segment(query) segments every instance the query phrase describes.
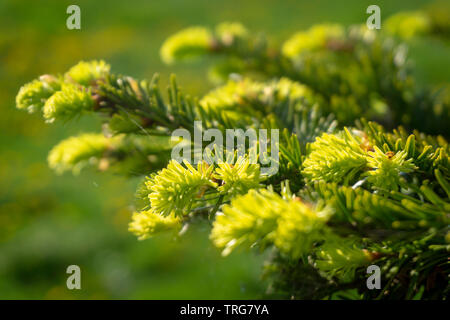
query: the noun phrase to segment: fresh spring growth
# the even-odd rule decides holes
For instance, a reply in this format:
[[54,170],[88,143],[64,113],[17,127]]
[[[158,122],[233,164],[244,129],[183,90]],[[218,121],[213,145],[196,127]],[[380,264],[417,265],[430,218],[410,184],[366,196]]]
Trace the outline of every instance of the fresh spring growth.
[[209,165],[205,162],[199,163],[196,169],[186,161],[183,162],[185,166],[172,159],[167,166],[156,174],[151,176],[146,183],[151,206],[155,213],[167,216],[172,213],[178,216],[188,214],[194,206],[193,200],[200,197],[205,190],[210,187],[216,188],[217,184],[211,180],[214,167]]
[[305,52],[308,52],[316,50],[325,49],[328,41],[332,39],[338,39],[343,38],[344,34],[344,29],[342,26],[333,24],[323,24],[321,25],[317,25],[312,27],[306,31],[299,32],[295,34],[283,44],[282,53],[287,57],[292,58],[296,57]]
[[200,100],[200,105],[207,110],[226,110],[228,116],[238,119],[242,119],[242,115],[247,116],[251,107],[256,112],[260,112],[264,115],[271,111],[278,105],[283,102],[292,101],[301,101],[303,105],[313,105],[317,103],[321,103],[320,97],[314,93],[310,88],[304,85],[286,78],[282,78],[267,82],[251,80],[249,77],[237,80],[229,80],[226,84],[211,91]]
[[45,103],[43,110],[44,118],[49,122],[53,122],[56,120],[66,121],[80,115],[85,112],[93,110],[95,103],[91,95],[90,91],[73,84],[67,83],[63,83],[60,91],[58,91],[51,96]]
[[[223,213],[218,213],[214,222],[210,237],[216,246],[223,249],[222,254],[227,255],[231,253],[236,247],[241,246],[250,247],[256,244],[263,247],[273,243],[275,236],[275,231],[280,212],[277,210],[273,210],[282,199],[274,193],[263,189],[261,192],[251,191],[245,195],[236,198],[232,200],[231,205],[226,205],[222,208]],[[271,201],[277,200],[275,204]]]
[[164,232],[172,231],[177,232],[181,227],[181,219],[173,215],[163,216],[154,212],[152,208],[150,210],[138,212],[133,213],[132,220],[129,225],[129,231],[133,233],[137,236],[139,240],[144,240],[149,238],[157,234]]
[[254,99],[258,97],[263,88],[263,83],[257,82],[247,78],[237,81],[229,81],[224,85],[214,89],[204,96],[200,101],[201,106],[206,109],[213,109],[229,110],[238,111],[240,105],[244,105],[246,99]]
[[330,234],[326,239],[325,243],[320,246],[315,252],[316,257],[315,266],[329,278],[337,278],[340,282],[345,283],[351,282],[354,278],[356,269],[369,264],[372,259],[371,255],[367,250],[360,248],[354,240],[341,238]]
[[315,242],[323,239],[328,234],[328,229],[325,224],[329,219],[333,212],[330,208],[324,207],[320,209],[302,201],[298,197],[288,201],[280,215],[276,232],[276,237],[274,243],[276,247],[294,259],[304,256],[310,252]]
[[235,163],[221,162],[216,167],[205,162],[199,163],[196,169],[186,161],[183,162],[184,166],[175,160],[171,160],[167,167],[149,177],[146,183],[146,188],[151,207],[155,212],[163,215],[167,215],[173,212],[177,215],[182,215],[188,213],[203,201],[204,194],[209,189],[218,191],[220,195],[227,199],[238,194],[245,194],[248,190],[261,187],[260,182],[263,180],[260,174],[260,166],[257,164],[251,164],[248,158],[244,157],[240,157]]
[[18,109],[26,109],[31,113],[40,111],[44,107],[45,101],[57,91],[61,86],[59,79],[53,76],[47,75],[39,77],[40,78],[24,85],[20,89],[16,97],[16,105]]
[[361,142],[358,137],[353,135],[346,129],[338,134],[324,134],[320,137],[316,138],[316,141],[310,145],[311,151],[304,162],[302,174],[311,181],[318,180],[323,180],[329,182],[342,182],[345,184],[351,183],[354,179],[367,165],[368,160],[366,151],[361,146]]
[[262,248],[273,244],[283,252],[295,258],[307,253],[311,248],[313,242],[322,238],[322,231],[330,215],[330,211],[317,211],[312,207],[297,199],[284,199],[273,191],[265,190],[258,191],[250,190],[247,194],[233,199],[230,205],[224,205],[222,214],[218,214],[211,233],[211,238],[216,246],[223,249],[223,255],[228,255],[235,248],[239,246],[251,247],[258,244]]
[[399,185],[400,177],[400,173],[409,173],[417,169],[411,159],[406,160],[407,154],[406,150],[395,153],[391,152],[383,153],[376,145],[374,148],[374,152],[369,151],[368,164],[370,170],[365,173],[368,177],[368,181],[374,186],[389,190],[397,190]]
[[216,180],[222,181],[221,185],[218,189],[219,192],[228,196],[229,197],[233,197],[234,195],[247,193],[251,189],[256,189],[261,187],[260,181],[263,179],[260,176],[260,168],[259,164],[250,164],[249,158],[240,157],[235,164],[224,162],[218,164],[218,168],[216,168],[213,175]]
[[83,167],[93,161],[97,162],[107,150],[115,147],[121,141],[122,137],[120,136],[116,136],[112,138],[107,138],[102,134],[87,133],[79,136],[69,138],[61,142],[52,149],[49,154],[48,159],[49,166],[57,172],[62,173],[66,171],[71,171],[75,174],[78,174]]
[[84,86],[88,86],[94,81],[102,78],[109,74],[110,70],[110,65],[106,63],[106,62],[102,60],[96,61],[88,61],[90,62],[82,61],[78,63],[78,64],[74,66],[65,74],[65,78],[70,81],[73,81]]
[[[292,298],[325,299],[350,294],[355,298],[445,299],[448,295],[445,265],[448,261],[450,173],[448,150],[448,99],[421,86],[410,69],[404,46],[382,29],[376,32],[357,26],[347,28],[330,25],[320,25],[295,35],[281,47],[263,36],[250,33],[237,24],[224,24],[211,31],[206,28],[192,28],[174,35],[163,46],[161,54],[167,63],[202,54],[219,58],[213,66],[221,80],[234,79],[201,99],[189,98],[173,79],[169,87],[169,100],[157,86],[158,75],[148,82],[135,80],[123,75],[106,74],[104,81],[97,81],[96,64],[81,63],[61,78],[67,84],[47,96],[40,84],[31,85],[18,96],[18,104],[22,109],[46,101],[53,105],[50,118],[69,118],[84,112],[83,102],[92,100],[90,92],[98,102],[92,110],[102,115],[104,133],[123,134],[124,140],[117,146],[99,136],[69,140],[54,149],[48,162],[57,170],[77,170],[82,164],[109,163],[106,169],[123,168],[149,178],[141,183],[136,194],[136,210],[129,228],[142,240],[161,231],[177,231],[180,227],[202,219],[214,219],[211,240],[226,255],[237,247],[273,247],[273,253],[267,265],[275,292]],[[238,142],[238,163],[218,158],[209,165],[202,161],[222,151],[219,137],[230,128],[227,142],[251,137],[270,129],[270,148],[259,154],[261,167],[246,162],[245,157],[252,155],[252,145]],[[179,148],[183,155],[194,159],[195,167],[185,162],[171,160],[180,154],[172,151],[168,142],[155,143],[151,135],[168,135],[184,129],[183,141],[188,148]],[[366,290],[366,265],[378,264],[383,272],[386,285],[378,291]],[[277,171],[265,179],[264,165],[261,156],[269,150]],[[431,19],[432,33],[437,36],[445,30],[435,26],[436,19]],[[375,118],[390,127],[389,131],[370,121]],[[204,148],[206,141],[208,136],[216,139]]]
[[248,103],[253,101],[267,105],[271,103],[288,99],[294,100],[297,99],[305,99],[312,102],[317,98],[308,87],[299,83],[286,78],[282,78],[269,82],[255,81],[248,78],[236,81],[230,80],[226,84],[211,91],[201,99],[200,104],[203,108],[221,109],[230,110],[238,110],[248,106]]
[[210,50],[214,39],[212,34],[208,29],[201,27],[192,27],[181,31],[173,35],[166,40],[162,46],[160,52],[161,58],[165,63],[170,64],[174,63],[176,61],[190,59],[206,53]]
[[130,175],[135,175],[148,174],[149,170],[154,170],[160,168],[165,165],[165,158],[160,155],[170,150],[172,146],[169,138],[161,136],[155,136],[131,135],[120,134],[112,136],[94,133],[91,133],[69,138],[61,142],[53,148],[49,155],[49,166],[59,173],[67,171],[71,171],[76,174],[86,167],[96,167],[101,171],[108,170],[115,173]]

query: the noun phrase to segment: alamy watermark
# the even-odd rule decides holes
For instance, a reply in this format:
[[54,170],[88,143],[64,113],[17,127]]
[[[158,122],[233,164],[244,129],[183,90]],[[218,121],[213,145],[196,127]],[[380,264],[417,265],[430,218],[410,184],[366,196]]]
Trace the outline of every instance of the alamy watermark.
[[[194,136],[192,141],[191,133],[186,129],[176,129],[172,134],[172,139],[177,141],[181,138],[183,139],[172,149],[171,158],[179,162],[185,160],[190,163],[197,164],[204,161],[209,164],[225,162],[230,162],[241,157],[247,157],[250,164],[260,164],[261,168],[261,174],[266,175],[272,175],[277,173],[279,168],[279,129],[261,129],[257,130],[250,128],[244,131],[243,129],[226,129],[225,133],[219,129],[213,128],[203,130],[202,121],[194,121]],[[210,143],[204,147],[205,143]]]

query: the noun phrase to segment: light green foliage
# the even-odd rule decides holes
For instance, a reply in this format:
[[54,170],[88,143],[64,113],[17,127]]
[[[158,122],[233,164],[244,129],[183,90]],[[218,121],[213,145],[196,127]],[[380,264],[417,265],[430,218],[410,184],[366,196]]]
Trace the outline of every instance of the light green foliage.
[[[414,164],[412,159],[407,159],[409,149],[403,150],[396,153],[392,151],[383,152],[376,146],[372,147],[365,137],[360,138],[356,135],[352,135],[346,128],[345,131],[334,135],[326,134],[317,138],[315,142],[310,145],[311,151],[303,163],[304,168],[302,172],[305,177],[311,181],[323,180],[329,182],[338,182],[346,185],[353,182],[359,177],[367,176],[369,181],[373,186],[389,190],[398,190],[401,174],[411,173],[417,168]],[[373,147],[374,151],[370,151]]]
[[156,174],[150,177],[146,184],[152,209],[157,213],[166,216],[172,213],[178,216],[186,214],[195,206],[193,202],[196,198],[200,198],[202,194],[207,188],[217,186],[211,179],[212,172],[215,167],[207,165],[205,162],[198,164],[197,169],[185,161],[184,164],[186,167],[172,159],[167,166]]
[[165,160],[165,154],[170,150],[173,145],[169,138],[163,137],[131,135],[130,136],[118,135],[107,138],[104,134],[90,133],[86,133],[63,140],[50,151],[48,158],[49,166],[57,172],[62,173],[66,171],[71,171],[75,174],[79,174],[82,169],[88,166],[94,166],[101,171],[109,170],[122,174],[133,175],[145,173],[152,169],[158,169],[166,163],[162,164],[160,162]]
[[[145,183],[145,187],[140,193],[139,197],[149,197],[149,204],[154,211],[159,214],[166,215],[173,213],[178,216],[188,214],[191,210],[199,207],[204,201],[209,202],[209,198],[216,198],[215,194],[220,196],[224,199],[228,199],[239,194],[244,194],[251,189],[255,189],[261,187],[261,179],[259,165],[255,164],[250,164],[248,158],[241,157],[234,162],[222,162],[217,165],[209,165],[205,162],[198,164],[196,169],[185,160],[183,165],[174,160],[170,161],[166,168],[148,177]],[[208,199],[204,194],[211,194]]]
[[[298,82],[293,81],[287,78],[280,78],[278,82],[276,82],[272,90],[276,93],[276,97],[280,100],[287,99],[295,100],[299,99],[308,101],[311,105],[317,102],[320,98],[308,87]],[[270,89],[266,89],[270,94]]]
[[385,27],[388,32],[403,38],[408,39],[416,36],[420,36],[430,32],[431,30],[432,24],[429,17],[423,12],[419,11],[415,12],[401,12],[394,15],[388,18],[385,23]]
[[393,192],[388,196],[378,193],[374,193],[361,188],[355,188],[328,183],[318,182],[313,187],[317,193],[316,196],[320,199],[325,199],[328,204],[335,209],[335,218],[342,221],[348,221],[353,224],[357,224],[363,227],[368,225],[374,228],[390,228],[394,227],[398,229],[415,229],[428,228],[432,226],[439,228],[445,227],[448,222],[447,212],[448,208],[448,202],[443,198],[435,204],[432,203],[436,200],[436,194],[427,188],[422,188],[427,192],[419,191],[419,195],[424,198],[423,203],[412,197],[398,192]]
[[253,81],[250,79],[245,79],[238,81],[230,81],[223,86],[216,88],[204,96],[200,101],[200,105],[204,108],[222,109],[229,110],[237,109],[236,107],[240,105],[244,105],[246,100],[252,97],[255,98],[259,96],[263,88],[263,84]]
[[67,121],[93,110],[97,103],[94,99],[91,88],[87,86],[94,85],[94,81],[99,81],[108,75],[110,67],[103,61],[94,61],[86,62],[82,61],[68,71],[64,77],[49,75],[44,75],[39,78],[23,86],[16,97],[16,106],[20,109],[26,109],[31,112],[42,111],[44,118],[50,123],[56,120]]
[[43,76],[38,80],[33,80],[32,82],[28,83],[21,87],[16,97],[16,102],[17,108],[22,109],[27,109],[30,113],[41,111],[44,105],[46,100],[56,91],[60,89],[60,83],[58,79],[54,77],[50,76]]
[[[283,125],[290,126],[294,126],[293,112],[306,112],[310,111],[313,105],[317,107],[324,104],[324,100],[318,95],[314,93],[311,89],[304,85],[286,78],[266,82],[260,81],[255,81],[247,78],[236,80],[230,80],[224,85],[213,90],[204,96],[199,103],[202,108],[206,110],[214,110],[217,112],[223,112],[232,119],[239,119],[246,118],[250,115],[262,122],[271,113],[276,113],[280,115],[279,120]],[[292,109],[290,113],[286,112],[286,106],[291,106]]]
[[[161,49],[161,56],[166,64],[201,56],[220,56],[220,61],[212,67],[224,83],[199,99],[185,95],[171,76],[167,99],[158,88],[158,74],[148,81],[112,73],[104,61],[82,62],[70,70],[50,88],[42,78],[24,86],[17,96],[17,108],[38,110],[43,105],[44,116],[48,121],[59,120],[67,121],[89,111],[102,114],[104,135],[85,135],[63,141],[49,155],[49,165],[58,171],[76,171],[88,164],[96,165],[99,169],[134,173],[146,178],[138,187],[135,213],[129,229],[142,240],[164,231],[175,232],[198,220],[212,221],[211,241],[227,256],[237,247],[271,249],[273,254],[268,267],[275,275],[275,289],[290,297],[319,298],[339,297],[408,299],[417,296],[428,299],[442,299],[449,295],[448,234],[450,203],[449,112],[448,98],[416,81],[404,45],[384,30],[372,31],[363,26],[318,25],[297,33],[280,46],[236,23],[224,23],[211,30],[200,26],[183,30],[167,39]],[[233,129],[279,129],[279,172],[262,177],[259,164],[251,163],[254,150],[249,146],[242,157],[217,163],[200,162],[196,167],[170,159],[169,137],[174,130],[182,128],[194,134],[194,121],[201,121],[203,128]],[[443,32],[421,14],[393,17],[387,29],[401,37],[412,37],[429,32],[426,20],[432,24],[430,33],[438,35]],[[385,286],[378,292],[364,290],[367,266],[375,263],[382,268]],[[215,147],[211,156],[223,150]],[[406,26],[415,26],[405,32]]]
[[369,149],[375,146],[386,153],[398,152],[405,151],[407,155],[406,158],[411,158],[414,163],[414,165],[418,167],[420,171],[428,172],[432,173],[433,170],[438,169],[447,171],[449,164],[449,145],[446,139],[442,136],[430,136],[416,130],[411,135],[402,127],[393,130],[393,132],[388,132],[381,126],[373,122],[364,121],[358,124],[364,131],[367,136],[364,142]]
[[[222,43],[218,36],[214,36],[216,44],[212,50],[203,51],[203,55],[215,56],[219,58],[209,71],[216,82],[227,81],[230,74],[269,80],[275,78],[287,77],[309,87],[326,103],[320,103],[320,110],[327,115],[332,113],[341,124],[351,126],[355,120],[361,117],[381,119],[392,119],[390,126],[394,123],[407,125],[410,129],[414,128],[436,134],[443,130],[450,119],[450,114],[438,112],[438,102],[443,94],[433,95],[430,90],[423,91],[414,78],[407,57],[406,46],[393,41],[387,32],[370,30],[364,25],[357,25],[346,27],[334,24],[321,24],[300,32],[286,41],[282,46],[273,46],[268,39],[261,35],[252,33],[228,45]],[[444,26],[440,24],[433,25],[433,32],[442,36]],[[420,105],[420,114],[428,114],[427,119],[419,118],[416,113]]]
[[206,53],[207,52],[212,49],[213,43],[213,35],[208,29],[201,27],[193,27],[179,32],[166,40],[161,48],[160,54],[163,61],[168,64],[171,64],[176,61],[190,59]]
[[43,110],[44,118],[49,122],[53,122],[57,120],[67,121],[86,112],[93,111],[95,103],[89,91],[72,84],[67,83],[63,83],[60,91],[55,92],[45,103]]
[[320,210],[316,209],[310,204],[302,202],[299,198],[294,198],[289,201],[287,205],[282,209],[279,220],[274,243],[276,247],[293,258],[305,257],[311,250],[314,244],[327,236],[328,231],[326,224],[332,213],[327,207]]
[[160,233],[165,232],[171,231],[176,232],[181,228],[181,219],[173,215],[165,216],[155,213],[151,208],[150,210],[138,212],[133,213],[132,220],[129,225],[129,231],[133,233],[137,236],[139,240],[144,240],[152,237]]
[[276,208],[283,200],[277,195],[263,189],[261,192],[251,191],[247,195],[241,196],[233,200],[231,205],[225,205],[223,208],[223,214],[218,215],[214,223],[211,233],[211,238],[216,246],[223,249],[223,255],[229,255],[234,248],[242,245],[248,247],[258,244],[263,247],[273,243],[280,212]]
[[338,40],[344,37],[344,30],[342,26],[335,24],[324,24],[322,25],[318,25],[311,27],[308,31],[299,32],[295,34],[283,44],[282,48],[282,52],[286,57],[293,58],[303,53],[321,49],[325,49],[329,41]]
[[215,32],[217,36],[221,41],[222,43],[230,45],[237,40],[235,39],[241,39],[246,38],[249,34],[247,28],[240,23],[236,22],[225,22],[216,26]]
[[223,194],[227,195],[227,197],[232,197],[236,195],[247,193],[250,189],[256,189],[262,186],[260,183],[262,179],[260,175],[260,169],[259,164],[251,164],[248,158],[241,157],[234,163],[222,162],[218,164],[218,168],[216,168],[213,175],[215,179],[221,181],[221,186],[218,187],[218,191]]
[[240,110],[245,111],[244,107],[250,107],[254,104],[259,103],[263,105],[268,105],[289,99],[294,100],[304,99],[313,103],[316,98],[311,89],[304,85],[286,78],[282,78],[277,81],[267,82],[255,81],[247,78],[237,81],[229,81],[224,85],[213,90],[202,98],[200,105],[205,108],[209,108],[231,110]]
[[122,137],[116,137],[109,139],[100,134],[87,133],[76,137],[71,137],[61,142],[52,149],[49,154],[48,159],[49,166],[57,172],[60,173],[71,169],[77,175],[83,167],[93,162],[97,163],[107,150],[114,148],[120,143]]
[[328,236],[324,244],[319,247],[315,252],[317,259],[315,262],[315,266],[328,277],[333,278],[338,278],[343,283],[348,283],[354,280],[356,270],[361,267],[368,265],[372,259],[368,251],[359,247],[354,240],[340,238],[332,236]]
[[223,207],[223,214],[219,215],[213,225],[211,237],[216,246],[223,249],[223,254],[227,255],[238,246],[250,247],[256,244],[263,247],[273,244],[283,252],[295,258],[307,253],[311,250],[313,242],[322,239],[324,225],[329,217],[329,210],[317,211],[307,204],[296,198],[284,199],[274,192],[266,190],[257,191],[253,190],[247,194],[236,198],[230,204]]
[[161,59],[167,64],[173,64],[174,62],[188,60],[204,55],[219,49],[236,45],[246,39],[249,34],[247,29],[241,24],[237,22],[225,22],[216,26],[215,31],[202,27],[191,27],[178,32],[167,39],[162,46],[160,52]]
[[311,152],[303,163],[303,167],[302,174],[311,181],[322,180],[329,182],[339,182],[347,184],[353,181],[362,171],[367,165],[368,160],[366,152],[361,146],[361,140],[345,129],[345,131],[335,135],[331,134],[325,134],[317,138],[315,142],[311,144]]
[[108,74],[110,70],[110,66],[102,60],[98,61],[91,61],[87,62],[83,61],[80,62],[76,65],[69,69],[69,71],[65,74],[65,78],[69,80],[69,81],[73,81],[79,84],[86,86],[90,85],[94,81],[103,78]]

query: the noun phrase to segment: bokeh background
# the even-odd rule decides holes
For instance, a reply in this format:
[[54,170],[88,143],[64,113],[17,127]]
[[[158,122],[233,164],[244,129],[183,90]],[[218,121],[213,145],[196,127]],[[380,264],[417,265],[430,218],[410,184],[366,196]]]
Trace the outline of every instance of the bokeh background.
[[[267,283],[261,276],[263,256],[250,252],[240,252],[223,259],[209,241],[207,226],[198,226],[179,240],[162,237],[139,242],[127,230],[134,191],[138,181],[88,170],[76,177],[69,174],[58,176],[47,167],[46,159],[48,151],[60,140],[83,131],[98,130],[99,119],[83,119],[67,124],[45,124],[39,115],[30,115],[15,109],[15,95],[21,85],[44,73],[62,73],[82,59],[104,59],[111,64],[114,71],[140,78],[150,78],[154,72],[161,72],[163,86],[171,72],[175,72],[184,91],[194,94],[203,94],[211,88],[203,63],[170,67],[163,65],[159,58],[159,49],[165,38],[182,28],[193,25],[213,26],[222,21],[241,21],[251,30],[266,32],[275,41],[281,41],[296,31],[316,23],[335,22],[346,24],[363,23],[367,18],[366,9],[369,4],[378,4],[381,9],[381,19],[399,11],[420,9],[437,3],[417,0],[385,1],[286,0],[282,1],[254,0],[164,0],[94,1],[0,0],[0,299],[262,299]],[[449,43],[428,38],[410,42],[410,54],[416,65],[417,77],[421,82],[435,84],[449,82],[450,50]],[[82,290],[69,291],[66,287],[66,267],[72,264],[80,265],[82,272]],[[66,29],[66,7],[77,3],[81,8],[82,30]]]

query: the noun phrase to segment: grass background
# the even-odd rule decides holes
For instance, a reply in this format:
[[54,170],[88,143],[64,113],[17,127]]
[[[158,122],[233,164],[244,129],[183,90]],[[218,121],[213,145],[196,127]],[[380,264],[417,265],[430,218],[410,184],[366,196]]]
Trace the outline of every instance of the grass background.
[[[30,115],[15,109],[14,97],[21,85],[44,73],[61,73],[82,59],[106,59],[115,71],[140,78],[150,78],[153,72],[160,72],[163,85],[171,72],[175,72],[184,91],[200,95],[211,88],[203,63],[167,67],[159,60],[159,49],[165,38],[182,28],[193,25],[213,26],[221,21],[241,21],[251,30],[266,32],[276,42],[281,42],[294,32],[316,23],[335,22],[346,24],[363,23],[367,18],[366,9],[373,1],[358,0],[350,1],[317,0],[313,1],[224,0],[106,1],[76,1],[54,0],[27,1],[1,0],[0,5],[0,299],[100,299],[104,298],[123,299],[247,299],[264,297],[266,282],[261,278],[262,256],[254,252],[241,252],[224,259],[208,240],[208,227],[199,225],[177,241],[163,237],[140,242],[126,230],[131,215],[130,206],[137,181],[113,175],[85,172],[76,178],[70,175],[57,176],[47,168],[46,157],[50,148],[62,139],[81,132],[98,130],[99,119],[83,119],[67,124],[46,125],[38,115]],[[423,39],[410,42],[411,57],[415,60],[417,77],[424,83],[438,84],[450,81],[450,45],[441,40]],[[429,1],[403,0],[399,1],[378,1],[382,19],[398,11],[415,10],[430,5]],[[78,264],[82,271],[82,291],[71,291],[66,288],[66,269],[69,264]],[[82,30],[66,29],[66,7],[77,3],[81,8]]]

